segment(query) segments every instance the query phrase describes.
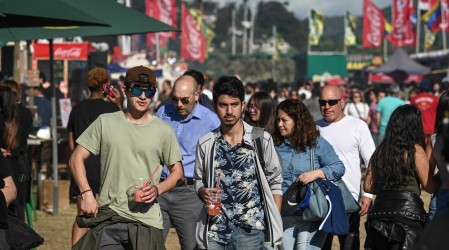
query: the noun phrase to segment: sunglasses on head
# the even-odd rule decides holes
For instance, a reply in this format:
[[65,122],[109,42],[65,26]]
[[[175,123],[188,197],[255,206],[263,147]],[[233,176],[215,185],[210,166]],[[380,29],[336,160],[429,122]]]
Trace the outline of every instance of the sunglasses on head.
[[180,97],[172,96],[171,99],[175,104],[179,102],[180,100],[182,104],[186,105],[190,103],[190,97]]
[[143,89],[139,86],[135,86],[131,88],[130,87],[131,96],[137,97],[141,96],[144,91],[146,97],[149,98],[153,98],[156,92],[156,89],[151,88]]
[[331,99],[329,100],[320,100],[318,101],[320,106],[326,106],[326,104],[329,104],[329,106],[333,106],[337,104],[338,104],[338,102],[342,99]]

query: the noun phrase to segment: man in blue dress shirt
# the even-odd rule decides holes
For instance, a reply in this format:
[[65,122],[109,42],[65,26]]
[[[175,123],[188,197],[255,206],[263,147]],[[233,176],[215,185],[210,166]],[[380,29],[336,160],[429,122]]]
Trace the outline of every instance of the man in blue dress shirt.
[[[198,196],[194,187],[193,174],[195,163],[195,158],[196,146],[199,138],[216,128],[220,126],[220,122],[216,114],[203,106],[198,102],[199,94],[198,84],[193,76],[187,75],[183,75],[177,79],[174,85],[172,96],[172,102],[161,107],[157,112],[157,116],[167,122],[173,127],[183,158],[182,162],[185,178],[183,182],[169,192],[165,193],[158,198],[163,217],[164,227],[163,235],[166,239],[171,225],[173,225],[176,229],[182,249],[196,249],[195,228],[203,203]],[[166,178],[169,174],[167,169],[164,168],[161,178]]]

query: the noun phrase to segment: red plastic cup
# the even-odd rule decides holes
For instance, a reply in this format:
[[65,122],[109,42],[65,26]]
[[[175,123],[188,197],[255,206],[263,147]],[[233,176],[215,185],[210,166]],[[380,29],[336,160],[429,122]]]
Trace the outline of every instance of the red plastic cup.
[[218,190],[218,196],[216,191],[213,191],[213,195],[210,203],[206,204],[207,211],[208,215],[215,216],[219,214],[220,214],[222,190]]

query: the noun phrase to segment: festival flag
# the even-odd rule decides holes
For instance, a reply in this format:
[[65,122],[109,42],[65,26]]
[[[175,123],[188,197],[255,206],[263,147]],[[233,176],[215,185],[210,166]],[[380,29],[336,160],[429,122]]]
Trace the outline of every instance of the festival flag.
[[324,25],[324,15],[320,12],[314,9],[310,9],[309,24],[309,44],[312,45],[318,45],[320,41],[320,39],[323,33]]
[[382,35],[384,32],[384,19],[382,11],[373,3],[369,0],[364,0],[363,19],[362,48],[368,48],[377,47],[381,46],[382,40]]
[[436,33],[431,31],[427,28],[425,28],[425,39],[424,46],[426,50],[427,50],[431,49],[435,42],[436,38]]
[[416,44],[416,34],[417,20],[415,10],[413,4],[413,0],[409,0],[408,14],[409,16],[409,24],[405,41],[404,40],[404,45],[407,46],[415,46]]
[[441,0],[419,0],[418,3],[418,10],[426,11],[428,10],[439,1]]
[[393,0],[392,15],[392,22],[393,30],[391,34],[389,40],[392,44],[400,46],[414,46],[416,41],[415,37],[416,35],[415,28],[416,30],[416,20],[415,13],[412,0]]
[[[147,15],[156,19],[173,27],[177,27],[176,10],[176,0],[146,0],[146,15]],[[159,32],[159,45],[161,48],[165,46],[169,38],[176,39],[176,32]],[[147,47],[154,47],[156,44],[156,37],[155,33],[147,33]]]
[[384,20],[384,36],[389,36],[391,33],[393,29],[392,25],[385,19]]
[[441,2],[439,1],[434,5],[422,16],[422,20],[426,23],[427,27],[431,32],[436,31],[440,29],[440,25],[442,21],[442,13]]
[[205,37],[207,43],[206,44],[206,58],[208,57],[208,53],[210,49],[212,46],[212,41],[215,37],[216,35],[212,28],[211,28],[204,22],[203,21],[203,16],[200,9],[195,8],[189,8],[190,15],[192,16],[195,21],[197,25],[197,27],[202,33]]
[[353,46],[357,44],[357,41],[355,33],[356,32],[357,24],[357,18],[349,12],[347,10],[346,14],[345,19],[346,17],[345,28],[345,45],[348,46]]
[[184,3],[182,3],[182,9],[181,13],[182,17],[182,23],[181,46],[181,57],[188,60],[204,62],[205,58],[206,46],[206,39],[198,28],[193,18]]
[[276,36],[274,40],[272,41],[275,43],[274,46],[273,56],[273,60],[280,60],[281,58],[280,43],[281,45],[282,39],[279,33],[276,33]]

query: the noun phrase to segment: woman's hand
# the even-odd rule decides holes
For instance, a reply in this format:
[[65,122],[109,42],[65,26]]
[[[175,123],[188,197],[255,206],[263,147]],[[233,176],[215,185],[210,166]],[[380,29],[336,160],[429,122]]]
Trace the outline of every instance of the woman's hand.
[[5,158],[9,156],[11,156],[11,152],[8,150],[1,148],[1,151],[3,155]]
[[298,176],[297,180],[296,181],[301,183],[305,185],[310,183],[314,181],[319,178],[324,179],[326,178],[322,170],[318,169],[310,171],[306,172],[305,172]]

